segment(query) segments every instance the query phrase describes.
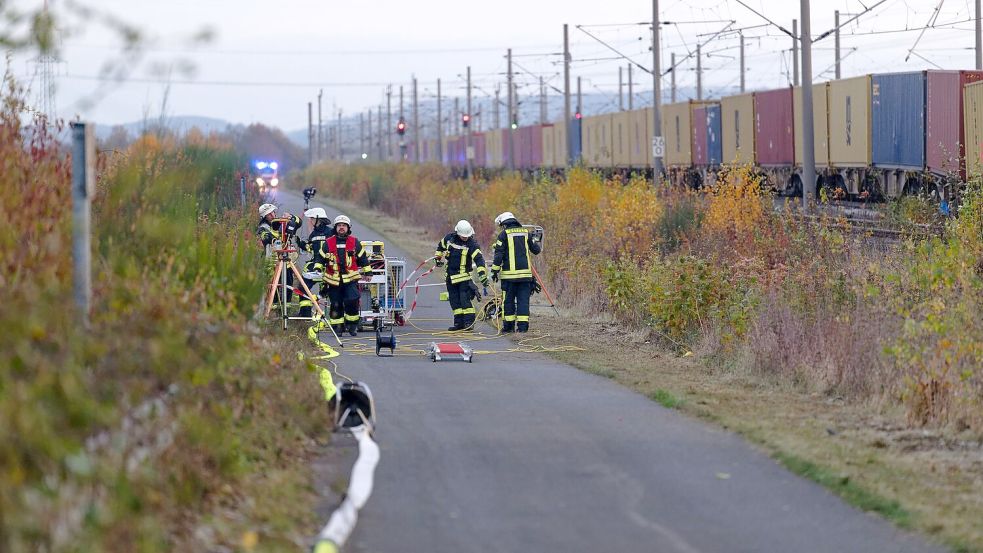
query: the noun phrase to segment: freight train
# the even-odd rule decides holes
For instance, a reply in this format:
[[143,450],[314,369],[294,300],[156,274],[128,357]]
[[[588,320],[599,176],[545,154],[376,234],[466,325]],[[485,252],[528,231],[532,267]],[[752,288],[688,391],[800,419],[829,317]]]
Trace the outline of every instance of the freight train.
[[[817,179],[811,186],[842,198],[869,199],[943,190],[951,183],[964,181],[968,173],[979,175],[983,169],[983,71],[926,71],[867,75],[813,85],[814,141]],[[711,183],[723,165],[749,164],[756,168],[768,186],[785,195],[801,195],[803,188],[802,88],[788,87],[725,97],[718,100],[680,102],[663,106],[664,162],[670,182],[697,187]],[[578,117],[572,121],[471,133],[472,163],[476,168],[493,169],[513,167],[522,171],[559,171],[568,165],[567,139],[575,161],[589,168],[623,172],[652,172],[652,108]],[[438,162],[460,171],[467,167],[466,136],[446,136],[440,149],[435,140],[420,140],[420,162]],[[415,159],[414,144],[410,144],[408,159]]]

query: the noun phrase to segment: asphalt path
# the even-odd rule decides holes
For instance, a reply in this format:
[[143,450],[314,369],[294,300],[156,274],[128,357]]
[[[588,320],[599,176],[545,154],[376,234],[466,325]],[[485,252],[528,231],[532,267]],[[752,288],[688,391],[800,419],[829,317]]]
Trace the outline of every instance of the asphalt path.
[[[813,552],[916,552],[945,550],[848,505],[823,488],[794,475],[732,433],[689,418],[614,383],[539,354],[505,353],[478,355],[472,364],[450,361],[434,363],[422,355],[381,358],[347,352],[337,359],[342,372],[371,386],[377,409],[376,437],[382,451],[374,491],[345,550],[363,552],[658,552],[662,553]],[[445,330],[451,321],[449,304],[438,300],[439,287],[424,288],[414,317],[423,329]],[[504,351],[515,347],[511,340],[497,338],[474,343],[475,349]],[[300,214],[303,202],[298,194],[280,190],[279,205]],[[385,239],[353,220],[354,234],[361,240]],[[403,327],[406,342],[426,340],[425,332]],[[407,256],[387,242],[387,256]],[[339,212],[323,202],[312,202],[333,216]],[[406,260],[410,270],[420,261]]]

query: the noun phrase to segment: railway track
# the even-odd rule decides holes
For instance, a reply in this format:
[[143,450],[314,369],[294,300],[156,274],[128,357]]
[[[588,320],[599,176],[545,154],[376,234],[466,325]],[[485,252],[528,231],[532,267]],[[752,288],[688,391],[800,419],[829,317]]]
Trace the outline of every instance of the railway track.
[[914,225],[904,228],[892,227],[885,225],[885,221],[843,216],[833,216],[822,214],[817,215],[796,213],[792,216],[797,220],[815,226],[822,226],[848,232],[852,234],[866,236],[895,242],[910,238],[920,240],[943,236],[944,228],[938,225]]
[[904,227],[893,226],[886,220],[883,212],[871,208],[869,203],[841,201],[831,204],[812,205],[812,213],[806,214],[802,212],[801,201],[795,198],[775,197],[774,202],[774,210],[778,213],[788,213],[795,219],[812,225],[833,228],[854,234],[892,241],[899,241],[907,238],[926,239],[944,235],[944,226],[936,224],[914,224]]

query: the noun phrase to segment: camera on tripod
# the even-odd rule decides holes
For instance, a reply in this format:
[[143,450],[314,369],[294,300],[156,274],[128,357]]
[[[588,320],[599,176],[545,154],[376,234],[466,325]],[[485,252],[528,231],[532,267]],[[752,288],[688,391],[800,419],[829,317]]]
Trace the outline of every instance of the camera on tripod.
[[308,201],[316,195],[316,188],[312,186],[304,189],[302,191],[305,201]]

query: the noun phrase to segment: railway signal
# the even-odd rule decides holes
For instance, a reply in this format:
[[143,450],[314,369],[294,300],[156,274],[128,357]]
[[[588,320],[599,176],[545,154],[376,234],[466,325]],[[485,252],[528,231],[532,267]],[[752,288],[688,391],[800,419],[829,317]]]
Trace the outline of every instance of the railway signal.
[[397,123],[396,130],[396,131],[399,136],[403,136],[405,135],[406,127],[406,123],[402,120],[401,120]]
[[471,118],[470,114],[466,113],[462,115],[462,125],[465,129],[469,127],[470,120]]

